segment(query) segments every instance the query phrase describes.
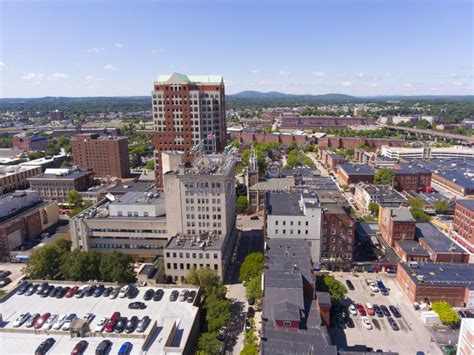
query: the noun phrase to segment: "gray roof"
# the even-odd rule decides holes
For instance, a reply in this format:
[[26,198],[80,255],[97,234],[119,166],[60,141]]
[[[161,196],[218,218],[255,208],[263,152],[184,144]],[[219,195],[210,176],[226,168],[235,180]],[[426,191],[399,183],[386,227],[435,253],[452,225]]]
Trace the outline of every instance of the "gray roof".
[[463,206],[473,211],[474,211],[474,200],[457,200],[457,204],[458,203]]
[[[279,303],[274,305],[274,309],[273,316],[275,320],[297,321],[301,321],[300,307],[297,305],[293,303],[286,301],[285,302]],[[300,292],[301,294],[301,289]]]
[[379,230],[379,227],[377,223],[357,222],[356,221],[356,226],[355,233],[360,236],[375,236]]
[[115,201],[111,202],[111,204],[118,205],[128,205],[132,204],[137,205],[165,205],[165,197],[164,193],[160,192],[157,189],[152,191],[142,192],[136,191],[132,191],[128,192],[123,195],[117,197]]
[[300,207],[299,202],[301,194],[297,193],[288,193],[268,192],[266,201],[267,205],[267,211],[268,215],[293,216],[303,216],[304,214]]
[[339,164],[339,168],[343,170],[349,175],[374,175],[376,171],[372,168],[365,164],[359,164],[355,165],[347,163],[341,163],[343,164]]
[[28,179],[29,180],[74,180],[84,176],[92,174],[92,172],[90,171],[74,171],[65,175],[50,174],[42,173],[34,176]]
[[250,187],[250,191],[290,191],[295,185],[293,177],[288,177],[286,178],[271,178],[264,181],[260,181]]
[[407,207],[400,207],[396,208],[390,208],[391,212],[392,220],[396,222],[414,222],[416,221],[411,214],[410,209]]
[[397,240],[396,243],[398,243],[401,249],[409,256],[417,256],[430,257],[429,253],[425,251],[417,241],[413,240]]
[[133,182],[121,183],[107,190],[107,192],[109,192],[113,194],[124,194],[131,191],[135,191],[142,192],[147,190],[151,188],[154,184],[149,182],[135,182],[131,181]]
[[432,224],[430,223],[416,223],[416,236],[419,240],[423,240],[434,252],[441,253],[460,253],[467,252],[452,241]]

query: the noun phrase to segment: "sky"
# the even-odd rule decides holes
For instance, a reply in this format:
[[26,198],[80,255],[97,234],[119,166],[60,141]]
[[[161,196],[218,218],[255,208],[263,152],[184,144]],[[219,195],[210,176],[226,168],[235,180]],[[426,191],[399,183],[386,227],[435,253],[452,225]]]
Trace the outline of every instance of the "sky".
[[48,1],[0,0],[0,97],[87,96],[117,96],[150,95],[156,75],[177,72],[188,74],[221,74],[225,79],[226,93],[231,94],[245,90],[272,91],[299,94],[341,93],[359,96],[388,95],[474,95],[473,1],[469,0],[323,0],[305,1],[296,0],[210,1],[78,0]]

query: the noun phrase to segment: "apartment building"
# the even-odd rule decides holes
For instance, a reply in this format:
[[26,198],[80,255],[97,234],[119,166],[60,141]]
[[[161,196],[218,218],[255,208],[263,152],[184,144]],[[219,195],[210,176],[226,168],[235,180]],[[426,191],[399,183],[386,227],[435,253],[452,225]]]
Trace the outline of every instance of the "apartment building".
[[431,177],[432,173],[424,168],[407,163],[400,163],[395,166],[394,174],[395,173],[393,185],[400,191],[414,191],[431,186]]
[[381,207],[397,207],[408,201],[405,197],[391,187],[386,185],[375,185],[360,183],[355,186],[354,199],[356,204],[363,212],[368,213],[369,211],[369,205],[371,202],[376,203]]
[[319,264],[321,253],[321,229],[322,209],[318,198],[315,192],[297,193],[288,193],[268,192],[266,200],[266,210],[265,217],[266,223],[265,227],[267,239],[278,238],[301,239],[305,241],[308,248],[310,249],[312,261]]
[[218,152],[222,151],[226,144],[225,93],[224,82],[222,76],[214,75],[188,76],[183,74],[175,73],[171,75],[160,75],[154,83],[152,94],[154,129],[156,187],[163,187],[163,172],[161,151],[183,151],[187,162],[191,161],[192,156],[191,151],[194,147],[202,145],[206,153]]
[[92,134],[82,134],[74,136],[71,141],[72,152],[74,164],[83,168],[93,171],[96,177],[113,177],[124,178],[130,176],[130,169],[128,147],[128,140],[126,137],[108,136],[102,136],[94,133]]
[[20,150],[27,152],[36,151],[42,151],[46,150],[48,145],[49,141],[48,137],[39,135],[34,135],[28,136],[24,133],[16,134],[12,139],[12,148]]
[[386,241],[389,246],[394,247],[396,241],[405,239],[414,240],[416,231],[416,220],[412,217],[409,207],[403,207],[396,208],[388,207],[383,207],[380,212],[379,225],[380,231],[384,240]]
[[0,259],[5,260],[10,260],[10,252],[18,248],[27,241],[37,236],[43,231],[57,222],[59,218],[59,210],[57,202],[49,201],[42,201],[35,192],[29,191],[17,191],[10,194],[4,195],[0,198]]
[[371,183],[373,182],[374,176],[376,171],[372,168],[367,165],[363,164],[358,164],[354,165],[349,163],[344,163],[337,166],[337,179],[341,185],[348,185],[355,184],[360,182]]
[[474,200],[457,200],[455,207],[455,211],[453,225],[453,231],[452,233],[461,244],[467,248],[470,252],[474,253]]
[[93,183],[93,172],[81,170],[77,168],[64,168],[62,169],[46,169],[45,172],[34,176],[27,179],[30,184],[30,187],[37,192],[40,197],[44,199],[56,200],[60,203],[66,202],[67,195],[71,190],[86,191]]
[[24,189],[28,188],[29,184],[28,179],[41,173],[42,171],[41,166],[24,166],[20,164],[18,165],[14,165],[0,166],[0,193],[5,193],[13,191],[19,189]]

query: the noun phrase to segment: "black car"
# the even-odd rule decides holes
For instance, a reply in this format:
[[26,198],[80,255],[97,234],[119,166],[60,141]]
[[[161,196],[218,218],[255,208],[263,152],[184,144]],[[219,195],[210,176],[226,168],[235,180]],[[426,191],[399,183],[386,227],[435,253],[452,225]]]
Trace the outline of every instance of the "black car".
[[173,290],[170,295],[169,299],[172,303],[173,302],[177,300],[179,296],[179,292],[177,290]]
[[136,316],[132,316],[128,321],[125,327],[125,332],[128,333],[132,333],[136,328],[138,324],[138,317]]
[[97,285],[91,285],[87,287],[85,292],[85,296],[87,297],[91,297],[94,293],[97,287],[95,286]]
[[378,317],[383,317],[384,315],[380,307],[376,304],[375,305],[374,303],[373,308],[375,312]]
[[28,289],[31,285],[31,283],[27,281],[23,281],[17,290],[17,294],[19,295],[23,295]]
[[389,305],[389,308],[394,317],[399,318],[401,317],[401,315],[397,308],[396,307],[391,305],[390,307]]
[[350,280],[347,280],[345,281],[347,286],[349,290],[355,290],[355,288],[353,284]]
[[44,298],[48,297],[55,288],[53,285],[49,285],[48,287],[44,288],[40,296],[43,298]]
[[31,284],[27,290],[24,294],[26,296],[30,296],[35,293],[36,290],[38,285],[34,284]]
[[348,328],[353,328],[355,327],[354,322],[351,317],[347,316],[346,317],[345,319],[346,325]]
[[70,287],[62,287],[60,291],[56,296],[56,298],[63,298],[68,291],[69,291]]
[[247,318],[253,318],[255,314],[255,311],[253,307],[249,307],[247,311]]
[[139,333],[143,333],[146,329],[148,326],[150,322],[150,317],[146,316],[144,316],[138,323],[136,330]]
[[120,317],[117,322],[114,328],[114,331],[117,333],[122,333],[124,330],[128,321],[127,317]]
[[0,287],[3,287],[11,283],[12,281],[11,279],[7,277],[8,278],[4,278],[0,279]]
[[55,343],[55,339],[53,338],[47,338],[46,340],[41,343],[38,347],[35,352],[35,355],[43,355],[47,353]]
[[154,297],[155,291],[152,289],[148,289],[145,293],[143,298],[144,298],[145,301],[149,301],[150,300]]
[[162,297],[163,299],[164,291],[162,289],[158,289],[155,293],[153,297],[153,300],[156,301],[161,301]]
[[147,307],[145,303],[141,302],[133,302],[128,305],[129,310],[130,309],[145,309]]
[[248,304],[250,305],[254,305],[255,303],[255,299],[253,297],[249,297],[248,300]]
[[130,299],[134,299],[139,294],[139,290],[135,287],[131,286],[129,291],[127,295],[127,298]]
[[105,290],[105,286],[101,285],[100,285],[98,286],[97,286],[93,293],[93,297],[100,297],[104,291]]
[[109,340],[105,339],[100,343],[99,344],[96,348],[95,354],[98,355],[103,355],[108,354],[110,349],[112,345],[112,342]]
[[108,287],[106,288],[105,288],[103,293],[102,294],[103,297],[109,297],[112,292],[115,289],[112,287]]
[[392,315],[391,314],[387,307],[384,305],[380,305],[380,309],[381,309],[384,315],[388,317]]
[[389,316],[388,318],[387,316],[387,319],[391,327],[394,331],[398,331],[399,329],[398,325],[397,324],[393,318]]
[[49,286],[48,282],[42,282],[38,287],[36,290],[36,294],[41,295],[41,294],[45,288]]
[[54,289],[54,291],[50,293],[50,297],[56,297],[60,294],[62,290],[62,286],[56,286]]
[[194,290],[189,292],[186,298],[186,301],[189,303],[193,303],[196,296],[196,290],[195,292]]

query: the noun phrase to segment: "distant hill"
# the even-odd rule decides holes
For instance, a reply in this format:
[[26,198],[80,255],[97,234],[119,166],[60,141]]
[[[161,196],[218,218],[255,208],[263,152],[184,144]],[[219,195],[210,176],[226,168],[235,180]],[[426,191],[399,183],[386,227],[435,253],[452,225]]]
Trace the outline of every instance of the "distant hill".
[[361,99],[349,95],[333,93],[318,95],[309,95],[289,94],[283,93],[276,91],[267,92],[251,91],[245,91],[230,95],[227,96],[231,98],[246,99],[279,99],[281,98],[294,99],[322,101],[356,101]]

